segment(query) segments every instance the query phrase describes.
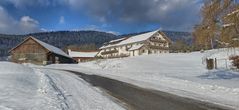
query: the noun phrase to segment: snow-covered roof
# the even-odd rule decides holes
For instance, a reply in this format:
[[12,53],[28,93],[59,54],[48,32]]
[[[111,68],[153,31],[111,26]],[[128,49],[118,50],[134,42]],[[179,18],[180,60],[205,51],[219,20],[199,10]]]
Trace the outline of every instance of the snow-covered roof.
[[228,24],[224,24],[223,26],[224,28],[229,27],[235,25],[234,23],[230,23]]
[[117,42],[127,39],[125,37],[123,38],[112,40],[108,43],[110,43]]
[[236,10],[232,12],[227,15],[228,16],[235,14],[239,12],[239,9]]
[[129,51],[131,51],[139,49],[144,46],[144,44],[141,44],[137,45],[135,47],[135,45],[130,48]]
[[[141,34],[134,36],[130,37],[127,39],[120,42],[116,44],[112,44],[106,45],[101,47],[100,49],[109,48],[110,47],[119,46],[132,43],[141,42],[146,40],[153,36],[153,35],[159,31],[160,30],[155,30],[157,31],[152,31],[147,33]],[[161,38],[164,38],[162,37],[164,36],[160,35]]]
[[69,57],[71,56],[68,56],[65,52],[60,49],[56,47],[46,43],[37,39],[33,37],[30,37],[41,45],[48,50],[53,53],[67,57],[71,58]]
[[92,58],[96,56],[98,52],[80,52],[68,50],[69,56],[73,58],[74,57],[81,57]]

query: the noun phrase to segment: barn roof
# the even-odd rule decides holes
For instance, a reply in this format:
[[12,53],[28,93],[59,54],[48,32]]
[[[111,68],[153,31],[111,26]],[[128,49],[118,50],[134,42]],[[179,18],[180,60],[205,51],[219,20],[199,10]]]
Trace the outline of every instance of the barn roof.
[[85,58],[83,57],[88,58],[94,58],[97,54],[99,52],[81,52],[68,50],[69,56],[74,58],[75,57],[82,57]]
[[67,55],[64,51],[56,47],[46,43],[35,38],[31,36],[29,37],[22,42],[18,45],[9,51],[12,51],[13,50],[25,42],[26,40],[31,39],[32,39],[38,43],[46,49],[51,52],[56,54],[70,58],[71,58],[71,57]]
[[67,57],[71,57],[68,55],[62,50],[56,47],[46,43],[37,39],[33,37],[31,38],[33,39],[43,46],[45,48],[51,52],[53,53]]

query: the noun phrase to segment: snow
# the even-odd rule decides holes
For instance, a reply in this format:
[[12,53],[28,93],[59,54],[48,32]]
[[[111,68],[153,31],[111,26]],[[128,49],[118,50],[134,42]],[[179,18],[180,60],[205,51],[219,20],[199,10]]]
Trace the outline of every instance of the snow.
[[93,87],[77,76],[73,74],[68,74],[70,73],[54,70],[48,70],[38,66],[29,64],[25,64],[26,66],[8,62],[0,62],[0,109],[3,110],[30,110],[28,109],[35,110],[104,110],[123,110],[124,108],[109,99],[106,94],[99,89]]
[[[146,40],[150,38],[151,36],[152,38],[152,34],[153,35],[159,31],[160,30],[155,30],[157,31],[152,31],[147,33],[141,34],[134,36],[130,37],[127,39],[120,42],[116,44],[110,45],[112,44],[109,45],[103,46],[99,49],[109,48],[110,47],[119,46],[131,43],[141,42]],[[161,38],[163,38],[162,35]]]
[[132,43],[143,41],[147,40],[149,38],[153,36],[151,35],[153,35],[159,31],[160,30],[155,30],[157,31],[154,31],[142,34],[131,37],[119,43],[118,45],[122,45]]
[[67,69],[82,72],[88,74],[94,74],[103,76],[108,77],[133,84],[141,87],[158,90],[175,94],[180,96],[192,98],[204,101],[231,107],[235,109],[239,109],[239,72],[226,69],[222,68],[215,70],[207,70],[206,66],[203,62],[205,56],[210,57],[217,56],[220,58],[226,58],[227,52],[222,49],[214,50],[203,53],[198,52],[188,53],[168,53],[157,55],[146,55],[135,57],[121,58],[117,59],[99,60],[91,62],[77,64],[67,65],[53,65],[47,66],[51,68],[56,68]]
[[123,38],[112,40],[108,43],[111,43],[118,42],[124,40],[128,38],[123,37],[125,38]]
[[144,44],[138,44],[140,45],[135,45],[130,48],[129,51],[140,49]]
[[121,81],[129,83],[141,87],[167,92],[181,96],[222,105],[239,110],[239,72],[236,70],[232,70],[221,67],[215,70],[207,70],[204,62],[205,58],[215,58],[228,60],[229,56],[232,55],[239,54],[239,49],[215,49],[202,53],[198,52],[188,53],[167,53],[156,55],[145,55],[134,57],[111,59],[103,59],[90,62],[75,64],[58,64],[42,67],[30,64],[21,65],[7,62],[0,62],[0,109],[6,110],[25,109],[29,109],[38,110],[42,109],[47,110],[60,110],[64,109],[69,110],[74,110],[78,109],[85,110],[93,110],[97,109],[112,110],[120,110],[124,108],[113,101],[100,89],[92,86],[77,76],[68,72],[61,71],[60,69],[63,69],[77,71],[87,74],[94,74],[115,79]]
[[232,12],[227,15],[228,16],[235,14],[239,12],[239,9],[236,10]]
[[32,38],[44,47],[51,52],[55,53],[56,54],[57,54],[70,58],[67,54],[60,49],[56,47],[41,41],[33,37]]
[[68,50],[69,56],[73,58],[76,57],[81,57],[94,58],[97,54],[99,52],[80,52]]
[[229,27],[235,25],[234,23],[230,23],[228,24],[224,24],[223,26],[224,28]]

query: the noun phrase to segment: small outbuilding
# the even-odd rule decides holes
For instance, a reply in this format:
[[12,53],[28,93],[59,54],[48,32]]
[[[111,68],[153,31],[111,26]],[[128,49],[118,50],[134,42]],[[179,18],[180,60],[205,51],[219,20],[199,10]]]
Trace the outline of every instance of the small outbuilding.
[[79,63],[80,62],[84,62],[91,61],[96,59],[96,55],[99,53],[96,51],[73,51],[69,49],[68,52],[69,56],[73,58],[75,61]]
[[63,51],[60,49],[56,47],[41,41],[31,36],[25,39],[25,40],[15,47],[10,50],[9,52],[11,56],[11,60],[12,62],[21,63],[27,63],[40,64],[47,65],[45,64],[60,63],[72,63],[75,61]]

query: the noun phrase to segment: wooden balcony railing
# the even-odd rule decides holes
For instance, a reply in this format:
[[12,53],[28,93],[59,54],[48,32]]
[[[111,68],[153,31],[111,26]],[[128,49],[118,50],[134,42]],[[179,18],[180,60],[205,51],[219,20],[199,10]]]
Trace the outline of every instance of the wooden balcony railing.
[[169,50],[169,47],[165,47],[159,46],[149,45],[148,47],[152,49],[156,49],[165,50]]
[[118,50],[111,50],[109,51],[101,52],[102,55],[105,55],[114,53],[118,53]]
[[150,39],[151,43],[152,42],[165,43],[167,43],[167,41],[159,39]]

